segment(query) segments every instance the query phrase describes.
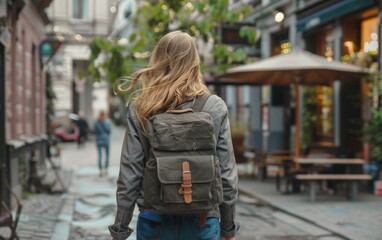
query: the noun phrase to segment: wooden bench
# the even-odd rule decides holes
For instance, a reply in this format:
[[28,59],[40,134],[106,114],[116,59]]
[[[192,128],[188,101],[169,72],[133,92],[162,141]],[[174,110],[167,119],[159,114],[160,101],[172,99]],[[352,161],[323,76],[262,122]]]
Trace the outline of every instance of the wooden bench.
[[310,189],[309,188],[310,194],[310,202],[314,202],[316,198],[316,192],[317,182],[320,181],[330,180],[341,181],[350,181],[351,183],[351,195],[350,197],[352,201],[357,200],[358,196],[358,181],[369,180],[371,179],[371,176],[366,174],[298,174],[295,178],[301,181],[309,181]]

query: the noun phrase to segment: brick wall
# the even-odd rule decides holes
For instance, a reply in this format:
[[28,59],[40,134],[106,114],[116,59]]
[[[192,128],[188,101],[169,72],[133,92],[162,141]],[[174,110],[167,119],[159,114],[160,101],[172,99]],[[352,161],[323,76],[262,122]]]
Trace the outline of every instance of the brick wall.
[[7,50],[6,79],[6,100],[6,107],[7,111],[6,122],[7,129],[6,134],[6,140],[8,141],[20,138],[20,136],[25,135],[29,137],[45,134],[45,75],[42,71],[39,60],[39,46],[41,42],[45,37],[44,24],[33,4],[29,2],[23,9],[20,14],[17,22],[13,23],[11,30],[11,40]]

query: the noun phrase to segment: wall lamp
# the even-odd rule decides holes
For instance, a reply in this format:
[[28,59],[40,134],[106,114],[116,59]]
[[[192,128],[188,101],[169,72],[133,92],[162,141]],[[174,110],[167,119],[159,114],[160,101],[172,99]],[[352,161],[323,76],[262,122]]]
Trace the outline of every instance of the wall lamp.
[[279,24],[283,22],[285,18],[284,12],[279,10],[278,10],[273,13],[275,22]]

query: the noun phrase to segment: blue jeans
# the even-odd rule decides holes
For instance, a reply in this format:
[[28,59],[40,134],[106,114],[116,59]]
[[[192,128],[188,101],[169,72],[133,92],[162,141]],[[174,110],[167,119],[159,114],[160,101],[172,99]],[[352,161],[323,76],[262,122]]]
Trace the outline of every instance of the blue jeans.
[[204,226],[202,227],[199,226],[199,217],[185,216],[163,216],[162,219],[152,220],[139,216],[137,226],[137,240],[197,240],[220,240],[220,226],[218,218],[214,217],[207,218]]
[[107,169],[109,165],[109,144],[97,144],[98,154],[98,166],[101,171],[102,169],[102,148],[105,148],[105,153],[106,157],[104,158],[106,158],[105,169]]

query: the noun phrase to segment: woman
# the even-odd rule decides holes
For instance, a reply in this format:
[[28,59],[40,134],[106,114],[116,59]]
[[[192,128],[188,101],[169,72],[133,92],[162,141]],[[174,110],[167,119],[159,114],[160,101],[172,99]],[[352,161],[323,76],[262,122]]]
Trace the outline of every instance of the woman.
[[[210,114],[213,120],[217,145],[217,155],[219,159],[224,192],[224,201],[219,208],[209,212],[205,228],[201,228],[198,224],[180,218],[178,222],[166,221],[169,217],[145,211],[142,185],[145,166],[144,162],[147,157],[149,146],[147,138],[147,131],[146,120],[157,113],[178,107],[181,103],[184,108],[190,106],[196,97],[209,92],[203,82],[200,70],[200,62],[194,39],[189,34],[179,31],[174,31],[164,36],[153,51],[148,67],[135,73],[129,88],[124,91],[132,91],[140,81],[141,93],[128,108],[127,126],[125,139],[123,144],[119,177],[117,183],[117,201],[118,209],[114,225],[108,227],[114,239],[126,239],[133,231],[128,227],[132,217],[135,204],[139,207],[140,212],[137,225],[137,239],[180,239],[184,240],[197,238],[215,240],[215,239],[232,240],[238,227],[234,222],[235,204],[237,197],[237,171],[234,157],[229,125],[227,108],[223,100],[215,95],[209,97],[202,111]],[[219,221],[219,210],[220,212],[220,224]]]
[[[98,152],[98,165],[100,173],[100,176],[103,176],[103,174],[107,174],[109,163],[109,138],[111,131],[111,122],[107,119],[105,111],[101,111],[99,114],[98,120],[95,122],[94,127],[94,133],[96,137],[96,141]],[[102,151],[103,147],[105,150],[105,164],[103,169],[102,155]]]

